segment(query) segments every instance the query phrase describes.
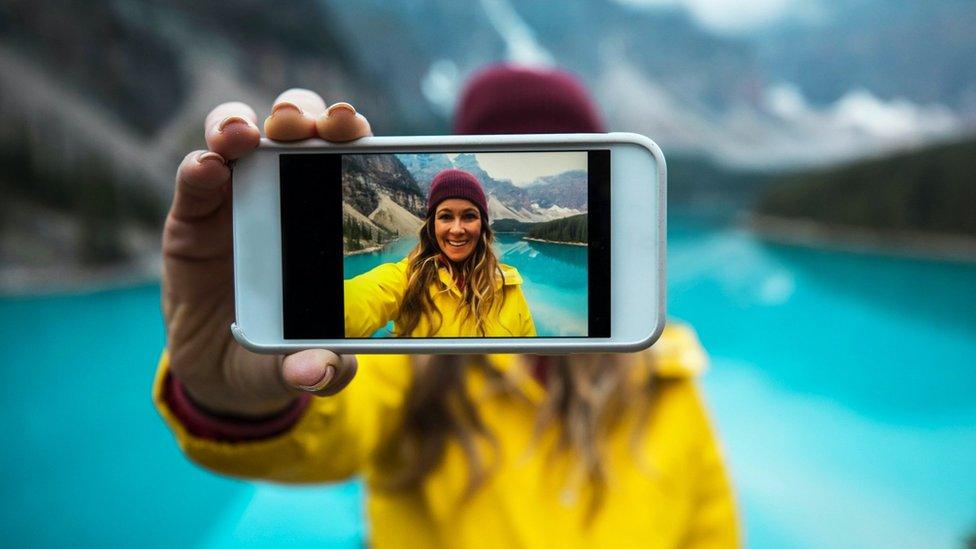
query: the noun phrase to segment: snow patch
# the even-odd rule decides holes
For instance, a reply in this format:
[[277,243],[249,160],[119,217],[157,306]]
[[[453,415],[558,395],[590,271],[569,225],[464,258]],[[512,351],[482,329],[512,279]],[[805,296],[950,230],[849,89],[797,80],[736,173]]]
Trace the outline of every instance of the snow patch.
[[940,135],[956,130],[959,124],[956,118],[948,108],[939,104],[919,105],[905,99],[899,98],[886,101],[863,89],[851,90],[831,105],[819,109],[808,104],[801,91],[793,84],[779,84],[766,92],[766,105],[771,112],[786,121],[804,125],[827,125],[839,131],[854,132],[882,139],[909,139],[929,135]]
[[962,133],[964,122],[946,107],[938,104],[921,105],[902,99],[883,100],[864,90],[852,90],[835,102],[822,107],[810,104],[795,85],[784,83],[765,90],[761,102],[755,105],[739,105],[721,113],[708,114],[707,110],[684,97],[675,94],[645,75],[625,58],[607,58],[604,71],[595,94],[613,107],[609,114],[613,121],[626,120],[627,128],[653,137],[666,150],[705,153],[722,163],[734,166],[766,169],[802,165],[822,165],[914,147]]
[[565,207],[554,204],[547,208],[540,207],[536,202],[531,205],[537,215],[547,220],[554,220],[584,213],[582,211],[572,208]]

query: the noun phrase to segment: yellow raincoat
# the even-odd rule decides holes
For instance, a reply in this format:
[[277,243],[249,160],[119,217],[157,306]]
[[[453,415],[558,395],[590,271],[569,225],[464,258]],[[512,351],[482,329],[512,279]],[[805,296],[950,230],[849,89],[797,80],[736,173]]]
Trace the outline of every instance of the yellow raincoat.
[[[454,440],[448,444],[443,459],[416,490],[393,492],[382,489],[385,471],[390,471],[379,450],[399,426],[412,375],[408,356],[359,356],[359,373],[348,387],[333,397],[315,399],[295,426],[281,435],[258,441],[230,443],[194,437],[173,415],[162,396],[168,359],[164,353],[154,390],[156,404],[188,458],[207,468],[226,475],[291,483],[311,483],[344,480],[360,474],[366,482],[370,543],[379,548],[457,547],[461,548],[736,547],[739,542],[733,499],[720,454],[693,378],[704,366],[704,356],[693,333],[685,327],[669,326],[654,347],[656,357],[652,371],[648,353],[630,355],[642,364],[639,373],[656,376],[657,395],[652,416],[636,442],[632,437],[635,413],[627,411],[619,428],[613,430],[603,446],[610,473],[605,500],[588,526],[585,519],[588,486],[573,476],[574,457],[563,453],[549,454],[557,431],[546,432],[537,446],[532,445],[536,407],[544,397],[544,388],[528,374],[522,356],[491,355],[489,364],[509,378],[522,395],[486,390],[484,372],[470,368],[466,381],[480,414],[498,442],[497,467],[484,485],[467,502],[460,499],[467,482],[467,467],[462,448]],[[329,528],[328,509],[322,509],[322,528]]]
[[[396,321],[407,286],[408,259],[399,262],[382,264],[369,271],[344,282],[345,337],[368,337],[392,320]],[[490,314],[485,320],[486,336],[507,336],[512,337],[535,336],[536,332],[529,307],[521,289],[522,279],[516,269],[507,265],[500,265],[504,278],[503,302],[494,314]],[[428,337],[479,336],[473,319],[462,314],[461,293],[445,267],[441,267],[438,272],[440,280],[431,287],[432,298],[443,316],[443,321],[435,334],[427,317],[423,314],[419,323],[410,335],[414,337]]]

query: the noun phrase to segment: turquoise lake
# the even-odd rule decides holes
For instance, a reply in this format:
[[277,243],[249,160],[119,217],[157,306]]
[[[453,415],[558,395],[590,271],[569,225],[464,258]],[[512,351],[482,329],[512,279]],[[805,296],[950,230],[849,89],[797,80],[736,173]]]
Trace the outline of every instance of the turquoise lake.
[[[730,225],[672,217],[669,232],[669,314],[673,320],[693,324],[712,359],[702,383],[734,477],[746,539],[751,547],[960,547],[976,526],[976,265],[827,251],[765,243]],[[164,337],[157,284],[79,294],[0,299],[0,343],[5,352],[0,382],[0,425],[6,439],[0,458],[1,514],[5,543],[13,546],[210,547],[361,547],[367,537],[360,482],[298,489],[217,477],[186,462],[153,409],[148,392]],[[518,267],[528,281],[547,280],[554,295],[577,288],[570,261],[546,257],[549,268]],[[531,248],[502,241],[503,262],[510,263]],[[537,322],[562,330],[559,318]],[[565,275],[565,290],[554,284]],[[571,309],[557,297],[551,302]]]
[[[496,234],[495,250],[500,262],[515,267],[523,278],[522,290],[530,307],[538,336],[578,336],[588,334],[587,247],[579,246],[525,241],[517,234]],[[418,239],[405,237],[392,242],[379,251],[353,255],[345,257],[343,262],[344,278],[348,279],[363,273],[383,263],[397,262],[406,257],[416,244]],[[389,333],[388,328],[383,328],[378,333]]]

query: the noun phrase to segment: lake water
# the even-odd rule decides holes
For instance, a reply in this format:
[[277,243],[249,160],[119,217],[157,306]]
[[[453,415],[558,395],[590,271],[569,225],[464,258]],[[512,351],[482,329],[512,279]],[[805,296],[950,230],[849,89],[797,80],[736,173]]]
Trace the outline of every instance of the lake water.
[[[586,335],[588,328],[587,247],[526,241],[517,234],[496,234],[496,252],[501,262],[516,268],[523,279],[522,289],[529,304],[538,336],[561,336]],[[416,238],[400,238],[378,251],[348,256],[344,259],[344,278],[349,279],[384,263],[401,261],[411,251],[417,242]],[[377,334],[389,334],[389,328],[383,328]]]
[[[695,326],[713,361],[702,380],[734,477],[747,538],[752,547],[959,547],[976,524],[976,265],[859,255],[764,244],[734,228],[673,217],[669,237],[669,313]],[[227,547],[298,546],[360,547],[365,539],[361,486],[357,481],[328,487],[292,488],[230,480],[202,471],[184,460],[150,404],[149,390],[163,335],[157,285],[83,294],[0,299],[0,338],[4,359],[0,374],[0,425],[6,441],[0,456],[1,520],[6,543],[13,546]],[[519,243],[503,243],[506,263],[518,252]],[[562,271],[542,271],[550,282]],[[528,266],[522,275],[536,279]]]

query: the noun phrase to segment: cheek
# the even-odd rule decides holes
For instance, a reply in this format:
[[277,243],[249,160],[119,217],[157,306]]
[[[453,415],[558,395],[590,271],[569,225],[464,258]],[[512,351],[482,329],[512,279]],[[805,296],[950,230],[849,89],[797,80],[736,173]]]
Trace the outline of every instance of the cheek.
[[435,222],[434,227],[434,234],[438,240],[442,240],[449,230],[449,225],[439,222]]

